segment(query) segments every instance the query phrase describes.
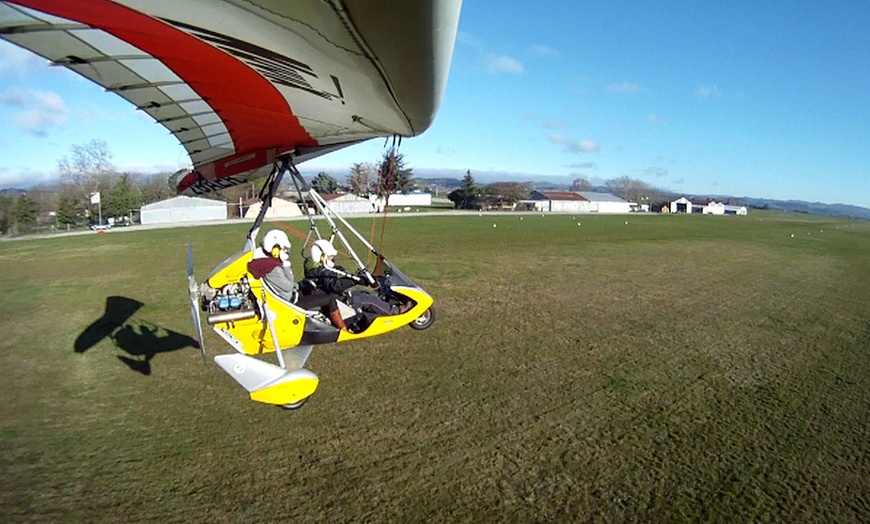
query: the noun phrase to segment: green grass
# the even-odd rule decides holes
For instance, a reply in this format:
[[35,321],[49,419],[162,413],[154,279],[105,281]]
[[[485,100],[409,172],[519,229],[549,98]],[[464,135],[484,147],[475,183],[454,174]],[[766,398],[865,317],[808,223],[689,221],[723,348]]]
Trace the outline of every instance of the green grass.
[[[288,412],[255,403],[213,363],[204,368],[190,337],[185,275],[187,242],[193,241],[198,278],[241,247],[245,225],[143,231],[0,243],[0,369],[5,377],[0,388],[0,521],[162,521],[198,522],[275,521],[525,522],[538,521],[867,521],[870,509],[870,223],[809,216],[757,212],[747,217],[502,215],[390,218],[383,248],[390,258],[436,298],[437,322],[429,331],[402,330],[372,340],[318,348],[307,365],[321,377],[320,389],[301,411]],[[142,303],[122,327],[90,347],[109,296],[117,303]],[[205,341],[211,355],[230,350],[210,331]],[[367,237],[370,221],[355,222]]]

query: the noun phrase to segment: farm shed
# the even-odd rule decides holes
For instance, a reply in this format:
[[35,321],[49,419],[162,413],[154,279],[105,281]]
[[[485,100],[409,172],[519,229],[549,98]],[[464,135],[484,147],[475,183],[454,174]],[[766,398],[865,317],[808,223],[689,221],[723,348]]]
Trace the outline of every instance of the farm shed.
[[[284,199],[277,198],[273,198],[271,206],[266,213],[266,219],[276,219],[304,216],[298,204]],[[259,200],[250,205],[245,213],[244,218],[249,219],[256,219],[262,206]]]
[[725,215],[725,205],[721,202],[712,201],[704,206],[702,210],[702,214],[721,215]]
[[680,197],[680,198],[670,203],[670,213],[687,213],[691,214],[693,204],[685,197]]
[[608,193],[590,192],[578,192],[576,193],[592,203],[592,210],[601,213],[629,213],[636,204],[627,201],[617,196]]
[[223,201],[187,196],[179,196],[143,206],[140,210],[140,224],[174,223],[215,220],[225,220],[227,216],[227,204]]
[[389,206],[432,206],[432,196],[430,193],[418,192],[414,192],[407,194],[402,194],[394,193],[389,196]]
[[368,213],[372,212],[374,208],[369,199],[352,194],[323,194],[322,197],[327,203],[331,209],[340,214],[364,213]]
[[746,216],[748,214],[748,210],[746,206],[732,205],[724,205],[724,214],[730,214],[742,216]]
[[592,203],[582,196],[574,192],[562,191],[536,191],[531,191],[530,200],[534,202],[535,208],[540,211],[567,213],[571,212],[578,213],[586,213],[594,211]]

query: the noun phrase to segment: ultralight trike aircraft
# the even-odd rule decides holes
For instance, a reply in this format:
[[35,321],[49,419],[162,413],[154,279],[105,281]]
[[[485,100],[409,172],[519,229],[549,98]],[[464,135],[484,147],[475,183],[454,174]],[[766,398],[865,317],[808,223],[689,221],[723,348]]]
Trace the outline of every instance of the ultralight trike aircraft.
[[[339,331],[322,317],[280,299],[260,280],[246,274],[247,262],[254,256],[258,230],[283,174],[291,171],[299,193],[304,184],[295,166],[307,160],[376,137],[411,137],[421,134],[432,124],[444,93],[457,32],[461,0],[293,0],[0,0],[0,38],[45,57],[51,65],[65,67],[122,97],[170,131],[189,153],[192,168],[179,171],[170,181],[179,194],[195,196],[269,176],[262,211],[250,232],[245,249],[219,266],[201,287],[195,282],[189,249],[189,284],[194,316],[203,308],[206,320],[238,353],[216,357],[216,361],[258,401],[290,407],[299,406],[315,391],[318,378],[303,366],[314,345],[375,336],[404,326],[425,327],[432,321],[431,297],[385,260],[313,190],[307,196],[330,227],[330,239],[347,244],[342,228],[375,254],[378,262],[370,272],[353,253],[361,282],[384,282],[382,299],[402,302],[401,313],[378,317],[358,333]],[[253,357],[274,351],[278,366]],[[311,237],[321,238],[313,225]]]
[[[407,325],[418,330],[426,329],[434,323],[433,299],[380,254],[356,229],[332,209],[314,189],[308,189],[307,194],[314,207],[328,225],[332,242],[340,241],[359,269],[352,277],[362,285],[375,287],[382,300],[401,304],[401,313],[377,316],[353,332],[338,329],[321,312],[302,309],[299,305],[284,299],[263,279],[257,279],[248,271],[248,263],[258,255],[257,234],[284,173],[290,171],[311,225],[303,246],[322,238],[315,219],[302,196],[301,184],[305,183],[288,156],[280,158],[267,182],[261,210],[249,233],[243,250],[221,263],[200,286],[194,278],[191,248],[188,252],[188,274],[191,309],[204,358],[200,309],[204,312],[207,324],[239,353],[214,357],[216,363],[249,392],[253,400],[292,409],[301,407],[318,386],[318,376],[303,367],[314,345],[355,340],[380,335]],[[337,301],[341,315],[349,324],[364,315],[361,309],[352,307],[351,293],[369,293],[357,287],[344,293]],[[373,272],[364,264],[344,233],[353,234],[376,258]],[[252,357],[272,352],[276,354],[277,366]]]

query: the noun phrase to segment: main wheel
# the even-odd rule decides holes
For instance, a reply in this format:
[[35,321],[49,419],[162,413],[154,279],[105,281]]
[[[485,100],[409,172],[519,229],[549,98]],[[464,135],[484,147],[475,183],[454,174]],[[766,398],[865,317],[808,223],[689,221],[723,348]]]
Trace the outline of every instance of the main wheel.
[[280,406],[282,409],[289,410],[295,410],[299,409],[304,406],[310,397],[306,397],[306,398],[297,402],[289,404],[285,404]]
[[430,327],[434,323],[435,317],[434,310],[431,308],[429,308],[420,316],[409,324],[410,327],[416,330],[424,330]]

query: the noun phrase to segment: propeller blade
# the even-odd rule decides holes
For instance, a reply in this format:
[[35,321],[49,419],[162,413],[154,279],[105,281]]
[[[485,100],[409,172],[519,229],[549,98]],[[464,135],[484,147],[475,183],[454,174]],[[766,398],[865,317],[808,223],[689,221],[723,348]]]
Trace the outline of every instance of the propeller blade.
[[191,314],[197,333],[199,346],[204,366],[206,363],[206,354],[203,339],[201,320],[199,308],[199,296],[197,283],[194,276],[192,248],[192,243],[188,244],[188,280],[189,294],[191,302]]
[[187,258],[188,264],[187,275],[189,279],[193,277],[193,261],[192,246],[192,242],[189,242],[188,249],[188,260]]
[[204,366],[206,363],[206,353],[205,348],[203,342],[203,338],[200,315],[198,304],[194,301],[192,301],[191,306],[191,312],[194,324],[197,332],[198,342]]

